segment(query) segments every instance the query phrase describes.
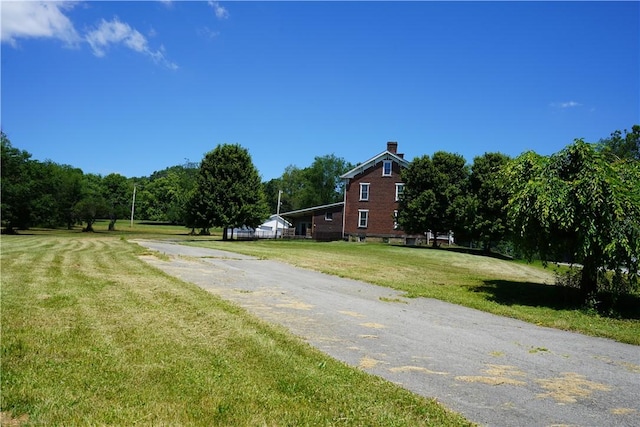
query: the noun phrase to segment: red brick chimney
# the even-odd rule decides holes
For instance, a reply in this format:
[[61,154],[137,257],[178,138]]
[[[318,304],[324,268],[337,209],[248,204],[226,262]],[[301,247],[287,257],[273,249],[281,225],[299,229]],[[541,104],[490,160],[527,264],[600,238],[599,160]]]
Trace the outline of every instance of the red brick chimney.
[[403,158],[404,158],[404,154],[398,153],[397,154],[397,149],[398,143],[394,141],[390,141],[388,142],[387,143],[387,151],[388,151],[393,154],[396,154],[398,157]]

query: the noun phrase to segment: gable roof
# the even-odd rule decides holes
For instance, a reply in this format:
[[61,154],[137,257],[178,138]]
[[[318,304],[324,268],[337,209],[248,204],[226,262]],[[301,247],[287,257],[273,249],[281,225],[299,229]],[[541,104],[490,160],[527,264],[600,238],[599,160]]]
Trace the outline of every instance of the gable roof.
[[289,226],[292,226],[292,224],[280,215],[276,214],[272,214],[266,221],[264,221],[262,225],[272,221],[281,222],[279,223],[285,224]]
[[372,167],[385,160],[390,160],[398,163],[401,167],[405,168],[409,166],[409,161],[387,150],[377,155],[366,161],[359,164],[354,168],[339,177],[342,179],[350,179]]

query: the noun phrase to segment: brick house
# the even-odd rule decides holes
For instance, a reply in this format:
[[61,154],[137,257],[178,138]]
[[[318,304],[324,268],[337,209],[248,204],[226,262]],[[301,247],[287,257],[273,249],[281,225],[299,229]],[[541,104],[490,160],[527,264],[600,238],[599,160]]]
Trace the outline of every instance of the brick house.
[[344,202],[307,208],[280,214],[292,222],[291,234],[295,233],[296,237],[312,238],[316,240],[337,240],[341,239],[364,240],[368,237],[387,239],[406,237],[404,231],[397,226],[396,219],[400,195],[404,187],[401,178],[401,170],[408,167],[409,163],[402,154],[397,153],[398,142],[388,142],[386,150],[358,165],[340,177],[345,183]]
[[403,190],[404,186],[401,179],[401,170],[409,165],[403,154],[397,153],[398,142],[388,142],[386,150],[357,166],[341,176],[345,183],[343,223],[342,228],[343,238],[363,240],[367,237],[385,238],[404,237],[404,232],[398,228],[396,221],[399,197]]

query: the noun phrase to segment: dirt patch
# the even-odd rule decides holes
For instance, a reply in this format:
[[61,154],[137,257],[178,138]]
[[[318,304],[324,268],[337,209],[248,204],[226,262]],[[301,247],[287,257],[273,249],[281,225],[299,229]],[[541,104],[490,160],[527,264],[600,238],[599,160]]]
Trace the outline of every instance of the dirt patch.
[[441,375],[447,375],[450,373],[446,372],[433,371],[423,367],[417,366],[402,366],[398,367],[391,368],[388,370],[395,373],[402,372],[421,372],[426,374]]
[[365,317],[364,315],[356,312],[350,311],[339,311],[339,313],[349,316],[358,318]]
[[636,373],[640,373],[640,365],[636,365],[631,363],[623,362],[621,362],[620,365],[624,367],[631,372]]
[[610,410],[610,414],[611,413],[615,415],[629,415],[634,413],[638,411],[636,409],[628,408],[614,408]]
[[2,411],[4,412],[0,412],[0,425],[2,426],[13,427],[20,426],[27,423],[29,421],[29,417],[27,414],[23,414],[17,417],[13,417],[11,413],[7,411]]
[[489,364],[487,369],[484,370],[485,373],[492,376],[498,376],[519,377],[524,377],[527,375],[522,371],[513,366],[507,365],[495,365]]
[[584,398],[589,396],[595,391],[610,391],[611,387],[607,385],[587,380],[585,376],[574,373],[563,373],[561,377],[546,379],[540,379],[535,381],[544,389],[549,391],[537,395],[538,398],[552,398],[561,403],[576,403],[578,398]]
[[312,305],[297,301],[294,302],[282,304],[277,304],[274,306],[281,308],[287,308],[299,310],[310,310],[314,307]]
[[459,381],[474,383],[481,383],[491,385],[509,385],[522,386],[526,384],[525,382],[513,377],[526,377],[525,373],[512,366],[506,365],[490,365],[482,371],[488,375],[482,376],[456,376],[455,379]]
[[377,329],[381,329],[385,328],[385,326],[381,324],[372,322],[367,322],[369,323],[361,323],[360,325],[368,328]]
[[362,369],[369,369],[373,368],[382,362],[380,361],[366,356],[361,359],[359,363],[359,367]]

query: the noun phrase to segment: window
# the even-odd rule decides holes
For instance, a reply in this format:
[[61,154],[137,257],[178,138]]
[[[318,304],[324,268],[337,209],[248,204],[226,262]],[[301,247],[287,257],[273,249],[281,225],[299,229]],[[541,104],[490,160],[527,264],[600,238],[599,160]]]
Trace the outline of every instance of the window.
[[325,213],[325,221],[332,221],[333,217],[333,212],[328,211],[326,212]]
[[392,174],[392,161],[390,160],[384,160],[383,163],[382,176],[391,176]]
[[359,217],[358,228],[367,228],[368,224],[368,215],[369,211],[367,210],[359,210]]
[[393,215],[393,229],[395,230],[399,229],[398,218],[398,210],[394,210]]
[[363,201],[368,201],[369,199],[369,183],[361,183],[360,186],[360,200]]
[[396,188],[395,197],[395,201],[399,201],[402,194],[403,194],[404,188],[404,184],[402,183],[397,183],[395,184]]

